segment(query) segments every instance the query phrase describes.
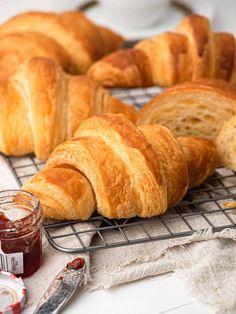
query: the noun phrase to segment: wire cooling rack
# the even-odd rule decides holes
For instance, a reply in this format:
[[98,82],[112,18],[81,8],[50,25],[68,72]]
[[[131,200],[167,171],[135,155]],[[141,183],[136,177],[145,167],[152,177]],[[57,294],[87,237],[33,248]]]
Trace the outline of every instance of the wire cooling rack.
[[[136,218],[116,220],[116,219],[110,220],[98,215],[91,217],[89,221],[85,222],[80,221],[52,222],[44,222],[45,235],[52,246],[56,249],[65,252],[73,252],[82,253],[102,249],[135,244],[151,242],[151,241],[164,240],[190,236],[197,232],[203,232],[210,229],[213,232],[219,232],[227,228],[236,228],[236,176],[233,171],[223,168],[218,168],[214,174],[202,185],[188,192],[184,199],[176,206],[170,209],[163,215],[147,219]],[[20,186],[44,166],[44,164],[31,155],[21,158],[5,158],[12,172]],[[135,104],[138,109],[151,98],[155,96],[160,90],[157,87],[143,89],[130,89],[126,90],[120,89],[113,90],[113,94],[124,101]]]

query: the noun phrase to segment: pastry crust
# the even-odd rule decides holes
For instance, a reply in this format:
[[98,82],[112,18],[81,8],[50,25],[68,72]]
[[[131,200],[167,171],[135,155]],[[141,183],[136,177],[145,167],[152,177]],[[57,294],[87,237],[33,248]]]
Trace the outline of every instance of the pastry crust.
[[215,47],[215,57],[216,55],[215,66],[214,77],[220,79],[231,82],[232,83],[236,81],[234,79],[231,81],[231,78],[235,70],[234,69],[234,62],[236,63],[235,55],[236,51],[235,39],[233,35],[228,33],[215,33],[214,35]]
[[136,111],[132,106],[124,104],[90,78],[86,76],[70,76],[64,73],[61,68],[52,61],[48,59],[40,58],[35,58],[25,62],[9,80],[0,83],[1,108],[0,113],[0,151],[7,155],[18,156],[34,152],[37,158],[41,160],[46,160],[55,147],[59,144],[72,137],[74,133],[82,121],[94,114],[98,114],[104,112],[121,112],[127,115],[127,117],[134,121],[136,120]]
[[[165,86],[171,86],[175,84],[190,80],[196,80],[202,78],[218,78],[236,84],[236,42],[233,35],[226,33],[214,33],[211,28],[208,19],[202,16],[192,15],[182,19],[174,32],[167,32],[149,39],[142,40],[135,45],[134,49],[131,49],[115,52],[94,63],[88,70],[88,74],[104,86],[115,87],[135,87],[156,85]],[[139,54],[138,58],[133,57],[134,54]],[[143,71],[144,63],[147,71]]]
[[181,147],[185,157],[186,162],[188,166],[189,182],[189,189],[193,188],[199,185],[206,180],[208,176],[212,175],[216,167],[219,166],[219,158],[216,149],[215,145],[213,145],[211,141],[204,139],[196,137],[178,137],[177,140]]
[[188,170],[186,160],[184,155],[177,141],[171,133],[168,128],[157,124],[153,125],[143,125],[138,127],[145,136],[155,151],[162,165],[164,172],[166,178],[172,178],[166,180],[167,190],[167,195],[168,207],[171,207],[177,204],[183,197],[187,191],[189,185],[189,181]]
[[[136,209],[137,214],[142,217],[149,217],[155,215],[155,213],[162,213],[165,209],[167,205],[166,193],[167,193],[164,174],[161,163],[152,147],[148,142],[143,134],[135,127],[133,123],[122,116],[108,115],[104,114],[94,118],[85,120],[81,125],[74,136],[91,137],[97,141],[98,139],[103,141],[123,162],[129,176],[132,180],[129,186],[136,192],[135,201],[139,199]],[[124,185],[120,183],[121,195],[128,191],[127,198],[131,197],[129,189]],[[114,172],[112,169],[109,171],[110,181],[109,185],[111,186],[114,179]],[[125,204],[121,207],[128,208]],[[118,168],[117,163],[114,168],[114,169]],[[106,216],[108,211],[103,214]],[[119,178],[119,176],[115,176],[115,178]],[[98,206],[100,211],[102,209]]]
[[152,81],[148,84],[150,85],[155,84],[163,86],[168,85],[173,85],[177,83],[191,78],[191,74],[189,64],[189,55],[187,38],[179,34],[170,32],[165,33],[150,39],[144,40],[137,44],[135,47],[137,50],[141,50],[148,58],[150,65]]
[[236,116],[234,116],[228,121],[224,124],[219,134],[216,139],[216,144],[221,164],[226,167],[236,171]]
[[[46,168],[23,185],[22,189],[31,192],[42,200],[45,216],[60,219],[85,219],[90,216],[94,209],[94,198],[90,188],[90,184],[94,193],[98,212],[102,215],[109,218],[150,217],[164,213],[167,208],[178,203],[185,194],[189,186],[192,187],[203,182],[214,170],[218,163],[215,146],[212,142],[196,138],[183,138],[176,140],[166,127],[155,125],[145,125],[138,128],[122,114],[102,114],[85,120],[80,126],[73,139],[58,146],[51,155],[47,163]],[[58,212],[57,206],[62,209]]]
[[183,19],[177,27],[176,32],[184,36],[189,40],[187,41],[188,49],[189,63],[188,65],[191,69],[191,79],[195,80],[199,78],[211,78],[213,77],[215,62],[215,46],[213,34],[208,20],[206,17],[195,15],[190,16]]
[[[7,64],[11,62],[15,51],[15,57],[14,64],[15,66],[21,62],[33,57],[49,57],[56,61],[62,61],[66,58],[70,69],[74,73],[81,74],[85,73],[89,66],[94,62],[106,54],[118,49],[123,42],[122,37],[108,29],[94,24],[79,11],[67,12],[59,14],[43,12],[30,12],[19,14],[0,26],[0,37],[9,36],[4,39],[0,39],[0,64],[6,63],[6,73],[1,72],[1,78],[6,78],[9,73]],[[16,45],[20,40],[20,51],[16,51]],[[30,32],[34,34],[35,38],[25,32]],[[12,65],[10,73],[14,70]],[[14,36],[18,42],[14,42]],[[10,35],[17,32],[17,35]],[[58,51],[59,46],[62,51]],[[62,62],[59,63],[63,66]]]
[[10,33],[0,38],[0,81],[7,79],[9,77],[16,72],[18,66],[26,60],[33,58],[31,57],[39,56],[51,59],[61,65],[64,70],[69,73],[76,73],[76,70],[69,56],[65,50],[53,40],[45,35],[39,33],[27,32],[23,32],[19,33]]
[[216,138],[223,124],[233,116],[236,114],[236,88],[223,81],[219,80],[202,79],[195,81],[182,83],[168,89],[151,100],[144,106],[140,112],[137,124],[150,124],[159,123],[168,127],[175,136],[197,136],[211,140]]
[[40,198],[40,202],[44,210],[44,217],[60,220],[67,218],[67,220],[79,219],[86,220],[91,216],[95,208],[96,203],[94,193],[90,183],[78,170],[68,166],[62,166],[59,168],[46,168],[42,171],[39,172],[24,186],[27,187],[27,191],[32,192]]
[[142,87],[149,86],[152,84],[151,67],[149,61],[147,57],[142,51],[133,49],[127,49],[118,51],[109,55],[105,58],[101,60],[101,67],[99,61],[97,62],[95,67],[91,67],[88,73],[88,75],[92,77],[96,80],[100,82],[103,86],[110,87],[116,86],[123,87],[133,87],[131,86]]

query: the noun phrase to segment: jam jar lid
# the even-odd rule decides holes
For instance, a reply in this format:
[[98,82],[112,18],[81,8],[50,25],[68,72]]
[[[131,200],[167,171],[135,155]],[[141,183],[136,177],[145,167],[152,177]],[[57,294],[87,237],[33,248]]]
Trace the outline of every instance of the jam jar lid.
[[21,312],[23,308],[26,301],[26,289],[21,278],[18,278],[12,274],[8,272],[5,272],[0,270],[0,314],[17,314]]

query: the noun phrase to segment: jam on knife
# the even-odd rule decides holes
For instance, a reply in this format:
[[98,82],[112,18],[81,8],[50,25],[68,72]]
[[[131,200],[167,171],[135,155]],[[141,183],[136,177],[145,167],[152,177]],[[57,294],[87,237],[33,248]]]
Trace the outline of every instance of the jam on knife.
[[81,285],[83,281],[85,270],[85,262],[83,258],[76,258],[76,259],[66,265],[66,266],[55,278],[47,290],[44,294],[36,310],[35,310],[34,314],[54,314],[59,313],[74,293],[79,285]]

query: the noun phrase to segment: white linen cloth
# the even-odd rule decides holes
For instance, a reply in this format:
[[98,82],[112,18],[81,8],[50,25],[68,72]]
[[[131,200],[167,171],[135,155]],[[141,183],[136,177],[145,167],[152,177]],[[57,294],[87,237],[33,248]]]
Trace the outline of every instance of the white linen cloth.
[[[218,234],[206,233],[200,233],[188,238],[175,240],[161,241],[145,244],[131,246],[99,251],[88,254],[80,255],[85,258],[87,266],[86,281],[86,285],[82,288],[89,292],[98,289],[106,289],[110,287],[150,276],[154,276],[168,272],[173,271],[177,272],[184,280],[190,292],[204,303],[206,303],[214,307],[216,313],[236,313],[236,245],[235,241],[236,237],[236,231],[227,229]],[[24,280],[25,284],[28,289],[28,302],[23,314],[31,314],[44,291],[58,272],[65,266],[67,262],[75,258],[75,255],[62,253],[55,250],[44,239],[44,262],[41,268],[31,277]],[[110,233],[111,241],[114,234]],[[79,289],[77,292],[79,296]]]
[[[205,232],[200,232],[190,237],[159,241],[150,243],[98,251],[83,255],[86,261],[87,267],[84,289],[88,291],[106,288],[147,277],[174,271],[183,278],[192,294],[201,299],[202,302],[212,305],[217,313],[236,313],[236,230],[226,229],[219,233],[213,234],[210,229]],[[43,263],[40,269],[32,276],[24,280],[28,291],[28,302],[23,313],[28,314],[32,313],[40,298],[57,273],[70,261],[77,256],[73,254],[68,254],[57,251],[51,247],[44,237],[43,242]],[[0,174],[1,180],[0,189],[18,187],[4,161],[0,157]],[[122,240],[121,235],[113,231],[107,231],[103,236],[111,242]],[[162,228],[156,223],[149,223],[144,226],[152,234],[160,234]],[[134,228],[130,230],[124,230],[130,239],[140,237],[140,230]],[[83,241],[87,246],[92,240],[95,245],[101,240],[94,238],[92,233],[83,237]],[[68,238],[59,243],[71,246],[78,244],[76,239]],[[212,216],[215,224],[220,224],[224,218],[217,214]],[[196,226],[199,222],[199,218],[194,217],[190,222]],[[236,220],[236,210],[232,209],[230,215],[232,219]],[[179,223],[173,222],[170,229],[180,228]],[[80,228],[91,228],[91,223],[82,225]],[[230,179],[236,182],[236,177]]]

